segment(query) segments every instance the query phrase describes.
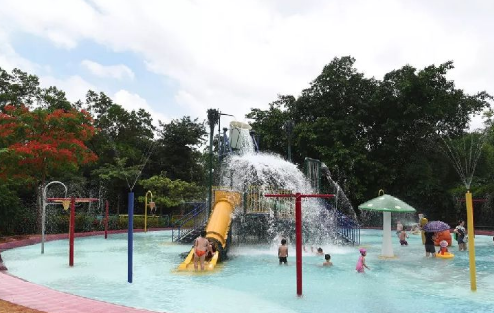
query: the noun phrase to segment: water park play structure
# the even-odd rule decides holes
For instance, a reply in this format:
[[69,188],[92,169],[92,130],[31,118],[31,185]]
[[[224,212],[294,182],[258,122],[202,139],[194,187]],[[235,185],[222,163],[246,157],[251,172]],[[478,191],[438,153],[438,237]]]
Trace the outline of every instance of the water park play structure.
[[[321,170],[313,171],[317,177],[304,178],[294,165],[270,155],[256,153],[258,146],[249,125],[238,121],[232,121],[229,129],[224,128],[219,150],[221,186],[212,193],[211,210],[209,216],[205,209],[194,211],[194,216],[189,216],[183,222],[195,225],[188,231],[183,231],[183,226],[179,226],[179,234],[173,240],[183,242],[192,242],[203,228],[207,231],[206,238],[213,244],[217,251],[214,256],[204,267],[208,270],[214,269],[216,264],[226,259],[228,246],[232,237],[236,237],[237,241],[258,236],[262,232],[265,236],[271,233],[272,237],[280,233],[286,236],[301,238],[295,230],[297,218],[295,218],[296,206],[293,200],[288,200],[299,190],[311,197],[318,189],[308,185],[307,181],[314,182],[320,180]],[[317,221],[322,217],[323,221],[312,234],[306,234],[308,238],[320,238],[322,233],[326,233],[326,237],[340,238],[342,242],[358,243],[357,236],[359,227],[356,221],[333,209],[322,201],[308,202],[306,222]],[[194,249],[192,248],[185,259],[178,267],[178,271],[194,271],[193,261]],[[319,161],[310,163],[306,168],[318,169],[321,165]],[[266,194],[278,194],[280,199],[266,198]],[[256,234],[246,229],[255,224],[257,228]],[[198,223],[192,222],[197,217]],[[278,168],[280,164],[286,168]],[[266,238],[256,237],[261,240]]]

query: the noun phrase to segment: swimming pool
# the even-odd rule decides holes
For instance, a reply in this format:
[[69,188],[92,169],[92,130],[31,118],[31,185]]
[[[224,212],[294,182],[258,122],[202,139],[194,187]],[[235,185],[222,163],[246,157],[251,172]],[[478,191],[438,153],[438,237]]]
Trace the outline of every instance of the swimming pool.
[[367,263],[371,269],[364,274],[355,273],[355,265],[359,255],[357,247],[323,245],[324,252],[331,254],[334,267],[322,268],[323,257],[305,253],[303,260],[303,298],[296,297],[295,248],[290,245],[289,266],[278,266],[277,245],[233,246],[229,252],[230,259],[218,267],[218,272],[202,274],[182,273],[174,271],[183,259],[178,254],[190,250],[190,245],[171,243],[171,231],[134,233],[134,280],[132,284],[127,283],[127,234],[112,235],[106,240],[102,237],[76,238],[75,249],[75,267],[68,267],[68,240],[62,240],[45,243],[45,255],[40,254],[38,245],[28,246],[6,251],[2,254],[11,274],[54,289],[86,297],[133,307],[173,313],[211,312],[218,313],[247,312],[364,312],[442,312],[448,310],[458,310],[468,312],[491,312],[494,304],[494,247],[491,236],[476,236],[477,276],[477,292],[470,292],[468,253],[457,251],[457,246],[450,248],[456,256],[453,260],[427,259],[419,235],[410,235],[409,246],[401,247],[397,238],[393,238],[394,251],[398,258],[391,260],[378,259],[381,249],[381,231],[363,230],[362,235],[362,245],[368,249]]

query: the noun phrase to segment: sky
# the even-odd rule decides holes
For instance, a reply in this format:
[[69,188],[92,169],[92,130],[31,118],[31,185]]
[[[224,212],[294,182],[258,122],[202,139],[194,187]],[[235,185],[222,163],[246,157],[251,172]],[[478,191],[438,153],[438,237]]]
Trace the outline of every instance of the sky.
[[106,94],[128,110],[143,108],[151,113],[154,119],[166,122],[186,116],[205,120],[209,108],[219,109],[223,113],[234,115],[234,119],[246,122],[245,115],[253,108],[267,109],[270,102],[276,100],[278,95],[299,95],[333,58],[350,55],[356,58],[355,67],[367,76],[382,79],[384,74],[407,64],[420,68],[453,60],[456,68],[447,75],[460,88],[471,94],[482,91],[494,94],[494,17],[494,1],[426,0],[405,1],[383,0],[377,1],[349,0],[251,0],[247,1],[225,0],[0,0],[0,67],[10,72],[14,67],[38,76],[43,87],[54,85],[66,92],[69,101],[84,100],[89,89]]

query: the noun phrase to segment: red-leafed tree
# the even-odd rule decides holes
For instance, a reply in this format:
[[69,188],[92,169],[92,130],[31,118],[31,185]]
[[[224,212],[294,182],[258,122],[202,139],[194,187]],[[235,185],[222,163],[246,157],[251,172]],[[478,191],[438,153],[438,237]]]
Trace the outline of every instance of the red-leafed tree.
[[24,106],[5,105],[0,112],[0,179],[7,179],[22,180],[33,186],[44,186],[46,178],[65,171],[76,171],[80,165],[96,161],[97,157],[84,143],[94,135],[95,130],[91,116],[87,112],[74,109],[68,110],[50,110],[39,108],[31,111]]

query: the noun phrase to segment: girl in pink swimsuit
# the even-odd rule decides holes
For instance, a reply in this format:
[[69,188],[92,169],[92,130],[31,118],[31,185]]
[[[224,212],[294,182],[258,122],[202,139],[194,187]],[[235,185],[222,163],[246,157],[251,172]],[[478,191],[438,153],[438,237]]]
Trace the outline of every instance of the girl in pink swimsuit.
[[364,248],[359,249],[359,250],[361,254],[357,263],[356,268],[357,272],[362,273],[364,273],[364,268],[370,269],[365,263],[366,249]]

